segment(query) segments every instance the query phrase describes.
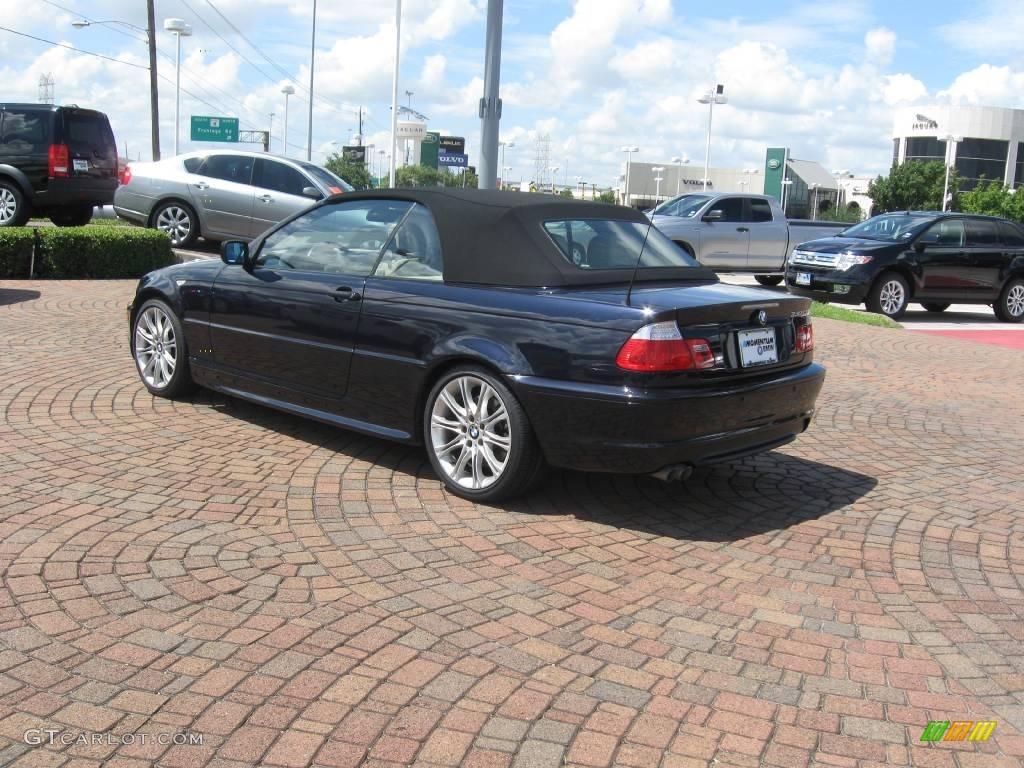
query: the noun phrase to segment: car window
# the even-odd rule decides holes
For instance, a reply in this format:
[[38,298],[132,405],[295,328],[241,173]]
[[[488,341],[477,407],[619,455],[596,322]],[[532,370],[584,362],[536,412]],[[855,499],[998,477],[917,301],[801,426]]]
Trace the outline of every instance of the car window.
[[744,220],[743,209],[743,198],[737,197],[731,198],[723,198],[712,203],[708,211],[717,210],[721,210],[724,216],[718,221],[727,222],[741,222]]
[[116,151],[113,135],[106,117],[100,115],[71,112],[64,112],[65,139],[72,155],[91,155],[95,153],[107,157],[116,157]]
[[262,159],[259,164],[260,168],[254,184],[260,188],[270,190],[284,194],[303,196],[303,189],[308,186],[315,186],[304,175],[297,170],[283,163]]
[[183,162],[183,166],[185,170],[191,173],[196,173],[203,162],[203,157],[191,157],[185,159]]
[[965,240],[964,225],[962,219],[949,219],[937,222],[922,235],[919,242],[941,246],[954,247],[963,247]]
[[755,222],[769,222],[773,220],[772,210],[768,201],[760,198],[750,198],[750,221]]
[[881,214],[847,228],[838,234],[842,236],[893,242],[900,242],[909,240],[924,230],[934,222],[933,216],[904,213],[895,213],[893,214]]
[[353,191],[353,187],[345,181],[333,173],[326,169],[316,165],[303,163],[301,166],[305,172],[317,180],[327,189],[333,194],[337,194],[349,191]]
[[583,270],[651,268],[660,267],[698,267],[696,260],[652,226],[632,221],[601,219],[553,220],[544,223],[544,229],[566,260]]
[[50,112],[10,110],[3,113],[0,128],[0,155],[8,155],[34,153],[46,154],[50,141]]
[[405,201],[375,200],[361,200],[327,205],[313,209],[286,224],[269,235],[263,243],[254,261],[254,268],[336,273],[357,276],[369,276],[373,270],[381,251],[395,227],[413,204]]
[[999,229],[996,222],[987,220],[977,219],[969,219],[967,222],[966,235],[967,233],[967,245],[975,247],[990,247],[1000,245]]
[[219,154],[208,156],[195,172],[199,175],[211,178],[247,185],[251,183],[254,158],[242,155]]
[[1019,227],[1007,222],[1000,222],[999,226],[1003,244],[1009,247],[1017,248],[1024,247],[1024,234]]
[[663,214],[689,218],[694,216],[701,207],[710,199],[708,195],[692,194],[686,194],[663,203],[654,209],[653,213],[659,215]]
[[422,280],[441,281],[443,276],[443,261],[439,237],[432,216],[427,208],[421,204],[415,204],[412,209],[396,230],[394,236],[385,249],[374,272],[375,276]]

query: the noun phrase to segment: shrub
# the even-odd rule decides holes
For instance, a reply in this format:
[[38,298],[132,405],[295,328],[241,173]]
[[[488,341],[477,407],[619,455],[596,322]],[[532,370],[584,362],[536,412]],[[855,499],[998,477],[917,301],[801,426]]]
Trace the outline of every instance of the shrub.
[[134,278],[161,267],[176,263],[169,238],[164,232],[149,229],[99,226],[67,228],[41,228],[37,230],[38,244],[36,269],[41,276],[55,278]]
[[0,228],[0,278],[28,278],[34,245],[34,230],[27,227],[16,227],[14,228]]

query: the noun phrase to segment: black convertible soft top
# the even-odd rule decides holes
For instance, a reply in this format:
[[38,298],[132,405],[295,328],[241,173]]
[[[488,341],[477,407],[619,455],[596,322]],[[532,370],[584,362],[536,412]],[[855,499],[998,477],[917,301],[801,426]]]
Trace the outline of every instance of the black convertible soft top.
[[[534,193],[448,188],[387,189],[347,193],[324,200],[320,205],[363,199],[405,200],[423,204],[430,210],[437,225],[444,259],[443,277],[446,282],[512,286],[534,286],[551,287],[629,282],[633,276],[633,269],[583,270],[569,262],[543,228],[544,221],[571,219],[603,219],[635,222],[646,226],[650,222],[642,212],[624,206],[575,200]],[[699,267],[663,267],[641,269],[638,280],[661,279],[715,279],[714,273]]]

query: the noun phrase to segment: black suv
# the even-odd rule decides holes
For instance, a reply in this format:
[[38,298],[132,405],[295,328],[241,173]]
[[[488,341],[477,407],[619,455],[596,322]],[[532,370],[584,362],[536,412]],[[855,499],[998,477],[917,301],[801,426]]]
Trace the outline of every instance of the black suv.
[[909,212],[881,214],[851,227],[832,237],[803,243],[795,248],[786,263],[785,278],[789,292],[823,301],[853,304],[866,303],[868,310],[898,319],[912,300],[932,312],[942,312],[952,303],[991,305],[1000,321],[1019,322],[1024,318],[1024,230],[1015,222],[993,217],[953,213]]
[[21,226],[33,215],[47,216],[58,226],[75,226],[87,224],[92,216],[94,206],[111,204],[118,181],[118,163],[115,140],[106,114],[76,107],[45,104],[0,104],[0,226]]

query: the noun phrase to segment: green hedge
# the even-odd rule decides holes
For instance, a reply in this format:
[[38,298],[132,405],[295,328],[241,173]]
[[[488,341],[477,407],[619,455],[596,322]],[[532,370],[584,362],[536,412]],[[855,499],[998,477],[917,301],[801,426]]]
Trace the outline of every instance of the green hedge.
[[40,227],[0,228],[0,278],[28,278],[34,250],[34,278],[135,278],[155,269],[176,263],[169,237],[162,231],[120,226],[88,226],[62,228]]
[[26,227],[19,227],[15,228],[0,228],[0,278],[23,277],[28,277],[35,240],[33,229]]

